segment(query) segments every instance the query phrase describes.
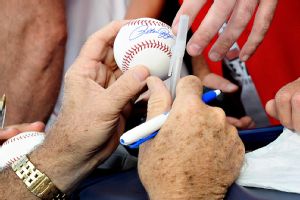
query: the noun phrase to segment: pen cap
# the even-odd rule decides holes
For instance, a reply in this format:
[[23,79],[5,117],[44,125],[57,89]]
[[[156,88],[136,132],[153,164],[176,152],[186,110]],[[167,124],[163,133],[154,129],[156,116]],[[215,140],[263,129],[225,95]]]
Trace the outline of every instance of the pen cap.
[[172,56],[170,66],[169,76],[171,74],[171,78],[170,87],[173,100],[175,97],[176,86],[180,78],[182,63],[186,47],[186,43],[188,27],[189,17],[186,15],[181,15],[179,21],[178,30],[175,45],[172,52]]
[[174,48],[174,53],[183,58],[185,52],[186,46],[187,33],[188,29],[189,17],[186,15],[182,15],[180,18],[179,24],[178,27],[178,32],[176,38],[176,44]]

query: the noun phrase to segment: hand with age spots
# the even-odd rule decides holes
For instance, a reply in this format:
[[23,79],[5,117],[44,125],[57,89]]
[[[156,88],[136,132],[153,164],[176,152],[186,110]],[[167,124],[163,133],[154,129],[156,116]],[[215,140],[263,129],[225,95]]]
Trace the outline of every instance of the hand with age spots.
[[[161,199],[221,199],[225,196],[227,189],[234,181],[238,177],[244,156],[244,147],[239,137],[235,128],[227,123],[225,114],[221,109],[207,106],[201,100],[202,86],[198,78],[192,76],[188,76],[180,80],[177,87],[177,95],[171,109],[169,117],[157,136],[140,147],[138,167],[140,178],[151,200]],[[148,104],[148,119],[158,115],[170,109],[171,105],[171,98],[169,93],[161,81],[155,78],[149,78],[147,83],[151,94]]]

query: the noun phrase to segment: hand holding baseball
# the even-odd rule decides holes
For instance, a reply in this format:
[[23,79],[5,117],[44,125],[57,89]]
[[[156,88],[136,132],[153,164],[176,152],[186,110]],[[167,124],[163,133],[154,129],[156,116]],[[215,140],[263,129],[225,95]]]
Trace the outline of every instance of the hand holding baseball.
[[56,122],[50,131],[42,147],[30,155],[32,162],[39,166],[39,169],[49,175],[51,179],[62,191],[67,192],[72,188],[89,172],[107,158],[116,148],[119,143],[120,134],[124,133],[125,119],[123,111],[130,102],[140,91],[146,85],[145,81],[149,74],[148,70],[143,67],[137,67],[123,74],[118,68],[114,60],[112,45],[115,37],[119,30],[126,22],[124,21],[113,22],[91,36],[83,47],[78,58],[68,71],[65,77],[65,93],[61,111]]

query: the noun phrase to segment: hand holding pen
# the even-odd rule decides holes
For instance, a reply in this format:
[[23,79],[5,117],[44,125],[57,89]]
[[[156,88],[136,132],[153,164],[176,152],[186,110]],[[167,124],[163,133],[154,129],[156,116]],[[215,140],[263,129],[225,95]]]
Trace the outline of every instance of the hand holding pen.
[[[169,112],[166,112],[162,114],[157,116],[146,122],[141,124],[138,126],[128,131],[122,135],[120,139],[120,143],[123,145],[129,146],[131,148],[136,148],[141,144],[154,137],[155,137],[159,130],[168,118]],[[204,94],[203,93],[202,100],[204,103],[208,103],[216,98],[221,92],[220,90],[212,90],[208,92]]]

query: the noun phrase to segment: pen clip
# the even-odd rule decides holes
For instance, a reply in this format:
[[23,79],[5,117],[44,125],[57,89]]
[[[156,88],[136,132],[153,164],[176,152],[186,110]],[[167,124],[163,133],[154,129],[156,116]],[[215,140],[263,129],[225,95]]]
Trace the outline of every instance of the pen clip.
[[156,131],[150,135],[137,141],[136,142],[131,144],[132,145],[128,145],[128,147],[132,149],[137,148],[142,144],[147,141],[153,138],[158,134],[159,130]]

